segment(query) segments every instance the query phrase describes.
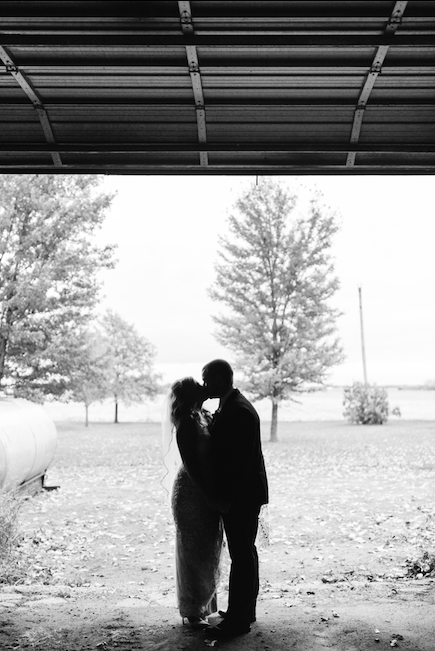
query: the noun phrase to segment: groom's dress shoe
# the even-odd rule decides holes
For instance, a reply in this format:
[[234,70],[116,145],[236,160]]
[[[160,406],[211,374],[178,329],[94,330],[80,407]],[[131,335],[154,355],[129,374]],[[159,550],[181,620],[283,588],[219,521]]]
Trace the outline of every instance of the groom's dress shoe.
[[[225,611],[219,610],[218,613],[222,618],[225,618],[227,616],[227,612]],[[251,618],[250,622],[252,623],[256,622],[256,617],[254,614]]]
[[218,625],[206,631],[207,635],[214,638],[230,638],[249,633],[251,629],[250,625],[237,622],[237,621],[230,622],[229,620],[225,620]]

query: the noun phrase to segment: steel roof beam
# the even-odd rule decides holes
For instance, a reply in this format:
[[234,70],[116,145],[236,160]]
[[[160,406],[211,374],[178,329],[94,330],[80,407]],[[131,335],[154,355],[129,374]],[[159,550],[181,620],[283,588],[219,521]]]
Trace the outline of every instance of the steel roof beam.
[[[381,72],[383,63],[387,54],[389,48],[388,44],[379,46],[359,97],[355,111],[350,139],[350,143],[353,145],[359,141],[365,110],[372,90],[378,76]],[[394,36],[395,33],[402,20],[403,14],[408,3],[408,1],[396,2],[384,32],[389,36]],[[346,166],[354,166],[356,158],[356,151],[349,151],[346,162]]]
[[[345,64],[338,56],[335,64],[321,60],[314,64],[305,65],[297,62],[292,63],[288,60],[273,63],[255,61],[240,63],[221,63],[214,57],[213,62],[201,66],[202,73],[214,76],[230,76],[247,75],[251,76],[271,75],[279,77],[290,75],[307,75],[312,76],[331,75],[335,76],[364,74],[367,70],[367,66],[361,61],[348,60]],[[88,76],[99,75],[108,79],[113,75],[120,75],[124,77],[139,75],[153,76],[164,75],[180,75],[184,70],[185,65],[159,63],[151,59],[149,63],[145,61],[124,63],[117,61],[109,64],[101,59],[97,62],[72,65],[68,62],[51,59],[49,63],[37,63],[31,62],[21,63],[21,68],[28,73],[39,75],[81,75]],[[396,61],[388,66],[388,71],[390,75],[407,74],[414,74],[427,75],[435,73],[435,64],[422,62],[412,64],[407,61],[400,63]]]
[[[232,99],[234,98],[220,98],[213,101],[208,101],[207,106],[215,109],[221,107],[238,109],[240,107],[304,107],[347,108],[351,107],[356,108],[354,99],[340,97],[338,101],[335,97],[306,98],[255,98],[249,97]],[[111,108],[121,107],[126,108],[131,107],[144,106],[144,100],[139,98],[133,98],[124,99],[119,97],[99,98],[78,98],[73,96],[68,98],[60,97],[44,102],[45,108],[84,107],[98,107],[107,106]],[[419,97],[406,96],[383,99],[377,98],[376,103],[370,103],[369,109],[380,108],[400,108],[407,107],[427,109],[429,107],[434,107],[434,100],[429,97]],[[191,104],[188,104],[184,98],[153,98],[145,103],[147,107],[180,108],[192,108]],[[14,105],[22,108],[28,106],[27,102],[19,100],[15,97],[8,97],[1,100],[0,107]],[[109,111],[106,117],[110,117]]]
[[[207,143],[206,114],[202,84],[201,75],[196,46],[188,45],[185,47],[195,104],[198,138],[199,143]],[[178,1],[180,16],[181,26],[184,36],[188,37],[194,35],[194,30],[191,11],[190,1]],[[200,151],[199,155],[200,159],[200,166],[208,166],[208,155],[206,151]]]
[[86,32],[73,34],[63,31],[50,30],[40,33],[36,30],[26,33],[20,29],[15,33],[9,32],[4,26],[0,31],[0,41],[3,46],[18,47],[22,46],[45,47],[84,47],[89,46],[94,48],[117,47],[161,47],[163,52],[165,47],[184,47],[188,45],[199,47],[238,47],[257,48],[274,47],[339,48],[372,47],[395,44],[413,49],[425,47],[434,48],[435,29],[428,29],[421,31],[399,33],[399,37],[394,38],[394,32],[381,35],[374,34],[364,34],[358,31],[339,33],[332,33],[288,32],[277,34],[263,33],[259,32],[254,34],[210,33],[204,35],[196,33],[192,36],[170,33],[157,34],[144,31],[141,34],[138,30],[119,33],[110,33],[108,29],[94,33]]
[[[87,173],[106,174],[136,174],[159,175],[165,174],[220,175],[224,174],[239,175],[266,174],[311,175],[315,174],[328,175],[374,175],[373,165],[361,165],[350,167],[332,164],[286,165],[282,163],[238,165],[233,164],[211,165],[202,167],[197,165],[160,164],[156,166],[155,162],[140,164],[135,163],[115,164],[100,163],[94,164],[64,164],[62,168],[41,164],[19,164],[15,163],[5,164],[0,162],[0,173],[66,173],[83,174]],[[379,175],[406,174],[412,175],[433,174],[435,166],[418,164],[408,165],[395,165],[378,163],[375,173]]]
[[[202,70],[210,74],[215,74],[224,71],[239,73],[247,70],[252,71],[272,70],[293,72],[299,70],[303,72],[318,69],[328,72],[335,70],[367,70],[366,48],[361,48],[360,52],[346,51],[347,56],[343,57],[343,49],[324,48],[329,58],[325,58],[323,49],[316,54],[310,49],[310,58],[307,60],[305,47],[293,47],[290,43],[287,47],[277,48],[216,48],[206,63],[202,62]],[[170,56],[167,50],[161,49],[137,47],[129,50],[130,56],[122,58],[119,48],[110,49],[110,61],[107,55],[108,50],[96,47],[80,53],[80,57],[74,55],[72,49],[53,48],[47,58],[45,49],[20,48],[20,68],[34,72],[49,72],[50,70],[69,73],[75,70],[87,72],[95,70],[101,72],[123,71],[130,69],[155,74],[176,72],[183,68],[182,51],[177,47]],[[435,41],[432,47],[420,48],[416,51],[410,48],[400,49],[389,66],[394,69],[434,68]],[[413,57],[409,58],[411,52]]]
[[[87,154],[110,153],[134,153],[163,152],[168,153],[208,151],[213,152],[247,152],[324,153],[347,153],[349,144],[332,142],[320,143],[270,142],[258,143],[237,143],[233,142],[213,143],[117,143],[110,142],[90,143],[67,142],[56,146],[60,153],[83,153]],[[435,144],[421,143],[372,143],[355,143],[355,150],[362,153],[435,153]],[[29,143],[21,144],[10,143],[4,144],[0,143],[0,153],[5,152],[18,153],[22,152],[35,153],[46,153],[50,151],[49,145]]]
[[[6,68],[6,72],[12,75],[30,100],[38,115],[47,143],[51,144],[55,144],[55,140],[47,112],[39,97],[31,84],[15,64],[6,50],[0,45],[0,58],[3,62]],[[61,157],[57,151],[50,147],[50,153],[55,166],[62,166]]]

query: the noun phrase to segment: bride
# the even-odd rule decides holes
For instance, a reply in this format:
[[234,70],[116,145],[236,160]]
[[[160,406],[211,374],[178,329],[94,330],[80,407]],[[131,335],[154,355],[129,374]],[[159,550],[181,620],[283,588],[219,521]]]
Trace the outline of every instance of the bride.
[[217,611],[217,586],[219,578],[219,566],[223,534],[223,528],[219,510],[224,510],[226,506],[214,497],[211,482],[210,448],[211,442],[207,427],[211,416],[201,407],[206,397],[203,387],[192,378],[188,377],[173,383],[169,400],[169,410],[163,432],[164,458],[167,474],[162,483],[170,491],[172,483],[172,509],[176,530],[176,540],[175,553],[178,608],[183,621],[196,628],[208,627],[207,615]]

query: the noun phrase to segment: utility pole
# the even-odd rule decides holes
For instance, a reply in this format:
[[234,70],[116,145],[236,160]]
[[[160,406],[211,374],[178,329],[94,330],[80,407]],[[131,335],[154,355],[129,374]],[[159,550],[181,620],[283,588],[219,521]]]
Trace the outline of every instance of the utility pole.
[[363,365],[364,383],[366,387],[368,384],[367,375],[366,360],[365,349],[364,332],[363,323],[362,300],[362,295],[361,286],[358,287],[359,297],[360,319],[361,338],[362,354]]

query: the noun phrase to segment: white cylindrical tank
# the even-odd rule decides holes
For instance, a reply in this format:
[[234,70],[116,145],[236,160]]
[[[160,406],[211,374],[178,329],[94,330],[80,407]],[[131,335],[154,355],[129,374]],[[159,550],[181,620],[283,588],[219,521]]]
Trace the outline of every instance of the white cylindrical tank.
[[30,480],[44,475],[54,457],[57,444],[57,431],[54,423],[49,417],[41,406],[25,400],[18,399],[0,398],[0,489],[12,489]]

